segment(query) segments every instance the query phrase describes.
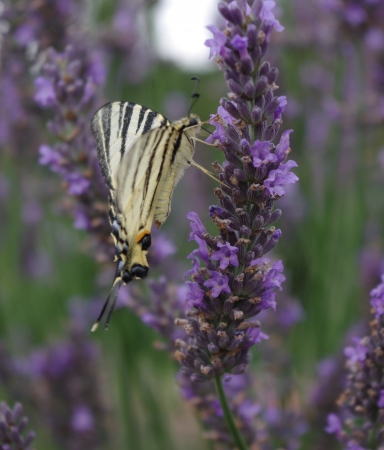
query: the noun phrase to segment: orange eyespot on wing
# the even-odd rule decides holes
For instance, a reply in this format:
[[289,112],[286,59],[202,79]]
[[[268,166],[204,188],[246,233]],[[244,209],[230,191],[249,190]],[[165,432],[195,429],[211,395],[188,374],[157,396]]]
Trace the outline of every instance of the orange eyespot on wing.
[[136,243],[140,243],[142,240],[146,235],[150,235],[150,231],[144,229],[140,232],[138,234],[136,238]]
[[141,245],[141,249],[146,252],[149,248],[151,244],[151,235],[149,231],[147,230],[143,230],[137,235],[136,242],[137,244]]

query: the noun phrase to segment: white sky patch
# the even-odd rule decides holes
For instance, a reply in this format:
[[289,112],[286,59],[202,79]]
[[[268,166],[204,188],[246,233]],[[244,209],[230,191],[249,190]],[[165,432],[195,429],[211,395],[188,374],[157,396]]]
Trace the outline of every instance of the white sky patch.
[[217,9],[218,0],[161,0],[155,8],[154,13],[155,44],[160,57],[173,61],[180,66],[186,69],[194,70],[209,70],[213,69],[217,66],[208,60],[209,52],[209,48],[204,45],[204,41],[212,37],[212,33],[205,28],[207,25],[214,24],[218,14]]

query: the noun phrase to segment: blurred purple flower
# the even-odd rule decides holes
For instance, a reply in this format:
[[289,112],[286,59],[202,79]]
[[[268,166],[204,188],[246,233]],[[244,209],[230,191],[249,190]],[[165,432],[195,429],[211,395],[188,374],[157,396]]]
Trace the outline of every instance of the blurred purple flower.
[[43,107],[50,110],[52,119],[47,125],[50,132],[58,139],[55,145],[42,144],[39,149],[40,157],[39,162],[43,165],[48,165],[51,170],[62,176],[69,195],[74,196],[72,209],[75,215],[74,227],[86,229],[96,237],[99,248],[99,260],[106,259],[114,253],[109,244],[110,227],[107,215],[106,189],[101,177],[97,161],[97,154],[94,141],[89,126],[90,116],[94,109],[96,101],[96,90],[98,83],[102,83],[105,78],[105,70],[98,52],[90,51],[84,38],[81,42],[78,37],[72,44],[67,46],[62,53],[50,48],[46,55],[46,59],[36,80],[37,90],[35,100]]
[[105,442],[105,430],[106,408],[103,402],[100,389],[100,381],[97,368],[98,348],[94,342],[89,341],[87,336],[89,323],[85,332],[84,321],[80,328],[78,319],[69,332],[67,340],[45,347],[36,350],[30,355],[25,366],[26,374],[32,379],[31,396],[36,408],[41,412],[40,420],[48,426],[52,433],[55,440],[64,448],[86,448],[91,450],[99,447],[101,442]]
[[360,6],[356,4],[350,4],[345,8],[344,13],[344,17],[346,21],[347,22],[354,27],[359,25],[367,19],[367,15],[363,8]]
[[27,202],[23,205],[21,216],[25,224],[30,225],[36,224],[39,223],[42,217],[43,213],[42,209],[40,205],[40,204],[35,201],[32,200]]
[[303,309],[299,302],[294,300],[290,300],[289,302],[280,302],[279,307],[277,314],[277,320],[280,325],[284,328],[288,329],[297,323],[303,320],[305,314]]
[[57,172],[61,171],[60,170],[60,163],[62,159],[60,153],[55,150],[51,147],[47,145],[44,144],[40,146],[39,151],[40,157],[38,162],[42,165],[49,165],[52,171]]
[[54,106],[57,102],[57,98],[56,94],[52,80],[45,77],[36,77],[35,82],[36,92],[34,98],[39,105],[43,107],[49,107]]
[[358,338],[352,338],[353,342],[354,340],[355,346],[353,347],[346,347],[344,351],[345,356],[348,358],[348,364],[352,366],[353,365],[359,362],[363,362],[365,360],[368,350],[367,346],[365,341]]
[[328,426],[326,430],[328,433],[335,434],[339,441],[347,448],[378,448],[384,444],[384,438],[380,430],[382,410],[384,386],[382,375],[384,367],[381,337],[384,332],[384,317],[382,313],[382,303],[378,302],[376,310],[375,301],[383,297],[383,282],[371,291],[371,303],[375,317],[370,323],[371,333],[362,339],[354,338],[355,347],[346,347],[345,352],[347,359],[347,381],[345,389],[339,398],[337,415],[333,414],[328,416]]
[[94,423],[94,419],[91,409],[86,405],[80,405],[76,406],[70,420],[71,428],[76,432],[81,432],[79,433],[93,431],[95,425]]
[[379,398],[377,404],[378,407],[380,408],[384,408],[384,390],[381,390],[379,394]]
[[273,27],[277,32],[281,32],[285,29],[275,17],[273,12],[272,11],[276,5],[276,2],[271,0],[264,0],[262,3],[262,7],[259,15],[260,19],[264,21],[269,25]]
[[335,434],[338,436],[340,435],[342,430],[342,426],[341,422],[339,418],[336,414],[330,414],[327,418],[327,425],[325,429],[326,432],[331,434]]
[[74,215],[75,217],[73,224],[74,229],[78,229],[89,230],[90,228],[90,221],[88,216],[86,212],[79,208],[76,208]]
[[382,29],[378,28],[375,27],[368,30],[365,36],[365,42],[366,46],[373,50],[378,52],[383,50],[384,48],[384,32]]
[[25,417],[21,417],[23,409],[20,403],[16,403],[13,409],[9,408],[5,402],[0,402],[0,446],[1,450],[32,450],[31,444],[35,437],[35,433],[31,430],[26,437],[23,437],[23,433],[28,423],[28,419]]
[[81,174],[77,173],[71,173],[66,176],[66,181],[68,182],[68,186],[67,190],[70,195],[80,195],[84,193],[90,186],[90,181],[84,178]]

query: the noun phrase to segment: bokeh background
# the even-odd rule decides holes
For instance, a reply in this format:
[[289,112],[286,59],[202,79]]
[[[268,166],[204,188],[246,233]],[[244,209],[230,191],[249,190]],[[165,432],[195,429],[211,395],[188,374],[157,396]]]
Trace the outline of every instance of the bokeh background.
[[[41,162],[41,145],[55,146],[61,137],[49,123],[57,111],[38,80],[51,47],[62,53],[68,44],[77,43],[98,74],[92,87],[92,100],[81,109],[85,122],[79,133],[89,137],[89,118],[106,101],[123,100],[143,104],[173,120],[186,115],[193,86],[190,76],[200,76],[200,99],[192,109],[204,120],[216,112],[220,98],[227,94],[225,83],[203,44],[209,33],[202,27],[211,23],[220,24],[215,1],[198,2],[154,0],[87,1],[73,0],[4,0],[0,2],[0,376],[0,397],[11,405],[20,400],[36,434],[35,449],[206,449],[217,447],[205,439],[192,403],[182,399],[175,377],[177,365],[162,348],[160,337],[140,319],[140,304],[133,307],[130,289],[123,289],[109,331],[89,332],[113,278],[110,241],[101,246],[97,226],[86,227],[77,212],[78,196],[69,194],[71,185]],[[265,314],[262,325],[271,338],[254,349],[251,371],[254,399],[271,414],[284,408],[300,419],[300,441],[281,448],[340,448],[324,431],[326,413],[331,412],[342,385],[343,351],[351,334],[362,336],[369,320],[369,291],[377,284],[384,269],[383,249],[384,119],[384,8],[379,0],[279,0],[276,14],[286,30],[273,36],[267,61],[280,69],[278,94],[288,96],[283,129],[295,129],[291,137],[292,158],[298,163],[299,182],[291,187],[279,204],[284,213],[278,224],[284,234],[273,254],[283,260],[287,280],[277,298],[277,314]],[[213,181],[191,167],[175,191],[171,215],[154,242],[151,278],[166,276],[182,286],[184,272],[191,267],[186,257],[192,250],[186,213],[196,210],[209,229],[208,207],[215,202]],[[206,167],[222,157],[218,150],[199,144],[194,159]],[[151,302],[150,282],[145,281],[134,287],[145,301]],[[279,320],[279,310],[290,313]]]

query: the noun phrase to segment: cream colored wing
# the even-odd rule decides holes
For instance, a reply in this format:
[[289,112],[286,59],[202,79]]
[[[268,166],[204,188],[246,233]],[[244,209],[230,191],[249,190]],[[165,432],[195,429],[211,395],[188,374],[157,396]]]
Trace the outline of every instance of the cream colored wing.
[[144,134],[152,130],[163,126],[170,125],[170,122],[160,114],[145,107],[131,102],[113,102],[105,105],[98,110],[93,117],[91,124],[92,130],[96,140],[98,152],[98,157],[102,174],[105,182],[112,191],[116,188],[116,177],[122,157],[131,150],[137,140]]
[[[171,204],[174,188],[183,176],[185,169],[189,166],[194,154],[194,141],[190,138],[196,135],[201,127],[197,126],[193,126],[182,133],[179,147],[173,162],[170,167],[168,176],[165,180],[161,187],[161,191],[157,201],[154,217],[155,224],[159,228],[166,220],[171,210]],[[172,123],[173,128],[177,128],[180,123],[183,124],[183,120]]]

